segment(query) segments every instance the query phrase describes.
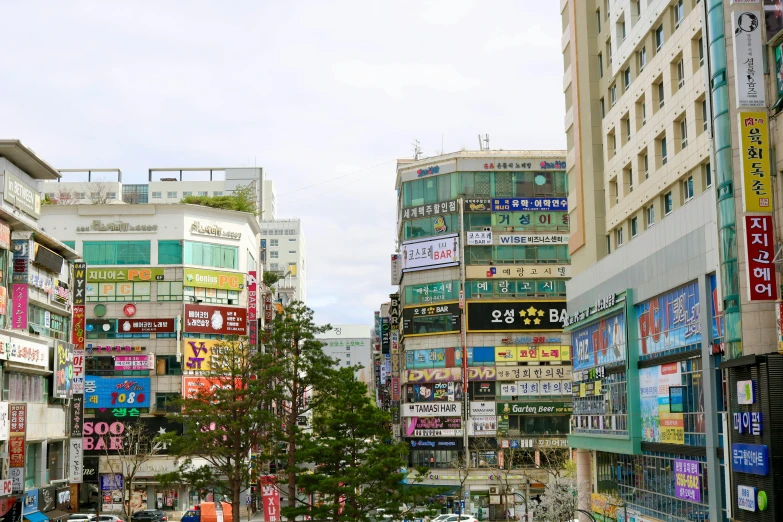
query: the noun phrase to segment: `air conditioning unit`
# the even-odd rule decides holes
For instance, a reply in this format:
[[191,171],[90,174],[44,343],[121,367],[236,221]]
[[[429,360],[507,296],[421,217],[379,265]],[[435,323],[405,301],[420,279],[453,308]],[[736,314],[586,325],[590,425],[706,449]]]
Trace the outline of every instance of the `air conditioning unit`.
[[499,488],[495,486],[491,486],[490,489],[490,494],[493,495],[498,495],[499,493]]

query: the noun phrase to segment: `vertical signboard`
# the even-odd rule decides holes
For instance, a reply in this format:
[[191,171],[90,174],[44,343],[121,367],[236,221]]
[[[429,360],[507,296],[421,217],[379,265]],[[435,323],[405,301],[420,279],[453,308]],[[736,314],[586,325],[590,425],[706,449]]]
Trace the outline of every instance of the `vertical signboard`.
[[740,164],[743,182],[743,204],[745,212],[751,212],[772,213],[772,196],[768,118],[765,111],[760,112],[738,112],[738,120],[741,144],[740,157]]
[[86,263],[82,262],[74,263],[73,274],[73,284],[74,286],[73,295],[72,344],[73,344],[73,370],[72,393],[74,397],[78,394],[84,394],[85,336],[86,318],[85,314],[86,296],[86,278],[87,270]]
[[257,271],[253,270],[248,273],[247,283],[248,297],[248,309],[247,313],[248,331],[248,343],[252,351],[257,350],[258,342],[257,300]]
[[83,482],[84,471],[83,450],[83,437],[84,433],[83,426],[84,420],[83,416],[84,406],[84,398],[83,394],[74,394],[70,404],[69,441],[68,464],[68,479],[71,484],[79,484]]
[[748,297],[750,301],[775,301],[778,295],[776,281],[776,272],[774,263],[775,251],[775,239],[773,231],[773,220],[771,215],[757,216],[744,215],[745,223],[746,278],[747,276]]
[[766,107],[764,83],[763,56],[761,30],[761,12],[757,10],[741,9],[732,12],[732,28],[734,35],[733,55],[736,68],[735,75],[735,81],[736,103],[737,107]]
[[390,354],[390,322],[389,317],[383,317],[381,320],[381,352],[384,354]]
[[280,500],[279,491],[275,483],[277,478],[275,476],[261,476],[261,484],[264,520],[267,522],[278,522],[280,519]]
[[24,491],[24,477],[25,455],[26,433],[26,419],[27,417],[26,404],[11,404],[9,407],[10,420],[9,457],[9,463],[10,471],[14,493],[20,493]]
[[12,308],[11,327],[14,329],[18,329],[27,330],[28,326],[28,289],[27,284],[20,284],[13,284],[13,299]]

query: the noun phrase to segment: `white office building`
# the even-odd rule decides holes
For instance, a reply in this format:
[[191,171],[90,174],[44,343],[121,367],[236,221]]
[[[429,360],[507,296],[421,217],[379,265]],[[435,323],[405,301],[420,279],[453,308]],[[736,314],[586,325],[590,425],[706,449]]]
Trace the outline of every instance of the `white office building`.
[[283,299],[284,304],[293,300],[306,302],[306,244],[301,222],[298,218],[261,221],[261,235],[262,261],[265,271],[276,272],[284,277],[276,285],[278,292],[278,300]]

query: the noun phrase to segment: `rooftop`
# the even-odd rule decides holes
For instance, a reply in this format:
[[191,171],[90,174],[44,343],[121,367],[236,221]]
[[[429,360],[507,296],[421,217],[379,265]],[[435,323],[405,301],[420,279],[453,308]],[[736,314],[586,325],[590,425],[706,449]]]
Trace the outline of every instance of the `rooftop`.
[[19,140],[9,140],[0,140],[0,157],[4,157],[21,169],[34,179],[41,180],[55,180],[60,178],[59,172],[41,158],[31,149],[27,147]]

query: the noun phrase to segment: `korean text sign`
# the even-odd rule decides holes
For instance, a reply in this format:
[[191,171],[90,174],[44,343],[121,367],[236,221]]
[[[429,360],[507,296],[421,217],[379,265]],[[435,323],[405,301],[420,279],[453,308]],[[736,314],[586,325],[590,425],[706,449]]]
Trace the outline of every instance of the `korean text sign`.
[[763,301],[776,300],[778,295],[776,283],[775,267],[773,261],[775,254],[775,239],[773,231],[773,221],[771,215],[761,216],[744,215],[745,224],[746,275],[750,301]]
[[743,183],[743,203],[745,212],[755,212],[772,213],[772,193],[770,173],[771,173],[769,153],[769,137],[766,112],[741,112],[738,114],[741,145],[740,156],[740,161]]
[[735,472],[741,472],[764,476],[768,474],[769,470],[769,466],[768,449],[766,445],[736,443],[732,443],[732,470]]
[[700,343],[702,339],[700,319],[699,315],[700,305],[698,285],[695,281],[689,284],[638,304],[635,308],[639,327],[639,354],[643,356],[666,351]]
[[12,404],[9,406],[10,420],[10,434],[9,447],[10,467],[15,468],[23,468],[25,464],[25,446],[27,418],[27,413],[26,404]]
[[701,467],[699,462],[690,460],[679,459],[675,459],[674,465],[675,481],[675,497],[697,503],[701,503],[701,493],[700,488],[701,482],[700,478],[701,474]]
[[150,378],[136,377],[106,377],[86,376],[84,386],[85,408],[148,408],[150,404]]
[[566,301],[468,301],[467,306],[467,331],[471,332],[518,331],[562,331],[563,320],[566,315]]
[[572,331],[573,361],[573,370],[579,370],[588,369],[596,366],[611,365],[624,361],[626,357],[625,313],[621,312],[591,323],[584,327]]
[[222,306],[213,306],[198,304],[185,304],[185,316],[184,331],[194,333],[220,334],[229,335],[239,335],[243,336],[247,334],[247,323],[246,325],[247,312],[246,308],[237,308]]

